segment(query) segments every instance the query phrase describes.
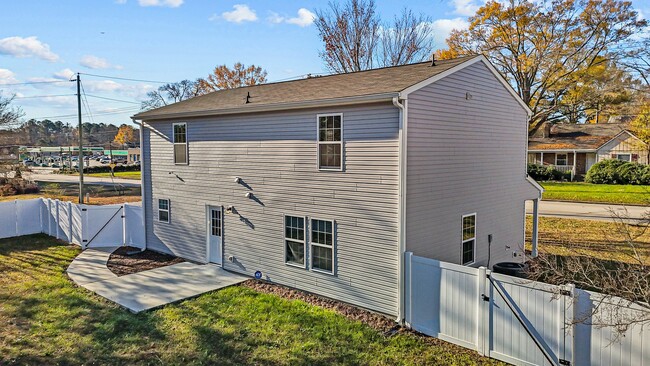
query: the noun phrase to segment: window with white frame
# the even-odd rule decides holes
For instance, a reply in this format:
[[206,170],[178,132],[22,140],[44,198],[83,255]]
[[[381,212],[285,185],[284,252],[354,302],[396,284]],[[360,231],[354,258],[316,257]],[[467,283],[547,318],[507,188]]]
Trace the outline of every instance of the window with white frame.
[[169,200],[167,199],[158,199],[158,221],[160,222],[164,222],[168,223],[170,218]]
[[334,222],[329,220],[311,219],[311,238],[310,242],[311,262],[311,266],[312,270],[333,274],[334,272]]
[[471,214],[469,215],[464,215],[462,218],[462,264],[465,265],[473,263],[475,260],[476,229],[476,214]]
[[173,134],[174,156],[174,164],[188,164],[187,128],[186,123],[173,123]]
[[616,159],[621,161],[630,162],[631,160],[631,154],[616,154]]
[[565,166],[568,165],[568,154],[564,153],[566,154],[556,154],[556,160],[555,165],[561,166]]
[[318,168],[322,170],[342,170],[343,158],[342,114],[332,114],[330,115],[318,115]]
[[286,264],[299,266],[305,268],[305,221],[304,217],[290,216],[285,216],[285,262]]

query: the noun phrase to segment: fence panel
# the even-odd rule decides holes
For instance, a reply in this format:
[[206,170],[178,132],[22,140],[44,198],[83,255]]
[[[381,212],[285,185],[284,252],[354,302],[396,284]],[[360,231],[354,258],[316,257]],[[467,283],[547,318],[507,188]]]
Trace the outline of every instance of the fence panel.
[[43,203],[41,199],[33,199],[29,200],[16,200],[16,208],[17,236],[34,234],[42,232],[41,217],[41,210]]
[[408,262],[410,276],[407,276],[408,300],[407,320],[413,329],[429,335],[472,349],[477,349],[478,308],[480,299],[477,292],[479,269],[461,266],[424,258],[411,256]]
[[627,320],[632,319],[647,319],[647,310],[634,305],[629,305],[622,299],[613,297],[609,299],[598,293],[582,290],[576,290],[576,319],[581,321],[575,327],[575,365],[598,365],[646,366],[650,365],[650,326],[646,324],[634,324],[621,334],[612,326],[602,326],[617,319]]
[[17,236],[16,223],[16,205],[15,201],[11,201],[7,202],[0,202],[0,218],[3,218],[0,221],[0,238],[6,238],[10,237]]
[[144,249],[145,247],[145,233],[143,229],[143,207],[129,204],[124,204],[124,214],[125,218],[124,222],[125,228],[125,244],[131,246]]

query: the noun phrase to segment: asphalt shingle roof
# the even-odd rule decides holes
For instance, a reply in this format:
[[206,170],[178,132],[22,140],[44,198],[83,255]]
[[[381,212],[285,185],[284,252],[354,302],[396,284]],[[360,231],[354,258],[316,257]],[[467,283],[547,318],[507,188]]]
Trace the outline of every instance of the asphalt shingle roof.
[[570,124],[561,123],[552,126],[550,136],[546,138],[543,137],[543,126],[537,128],[529,138],[529,150],[593,150],[597,149],[623,131],[627,129],[628,125],[624,123],[582,124]]
[[[477,56],[469,56],[448,60],[437,60],[432,67],[430,61],[400,66],[382,68],[350,73],[330,75],[283,82],[270,83],[213,92],[208,94],[136,114],[134,118],[144,120],[151,118],[163,118],[189,112],[203,112],[207,115],[227,111],[234,111],[245,112],[247,108],[253,110],[255,107],[305,102],[314,102],[339,98],[376,95],[388,93],[396,93],[438,74],[444,72]],[[250,92],[250,103],[245,103],[246,97]]]

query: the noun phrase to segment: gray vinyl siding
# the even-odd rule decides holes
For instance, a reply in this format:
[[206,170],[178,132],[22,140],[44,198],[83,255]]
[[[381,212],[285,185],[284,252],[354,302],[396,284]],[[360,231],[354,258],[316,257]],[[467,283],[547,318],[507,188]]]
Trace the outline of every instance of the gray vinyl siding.
[[[145,129],[143,146],[144,180],[153,182],[145,194],[147,242],[149,248],[170,253],[198,262],[206,262],[206,205],[234,206],[238,214],[224,214],[223,239],[225,269],[253,276],[258,269],[269,280],[392,315],[397,314],[398,292],[398,110],[391,103],[360,106],[220,117],[193,120],[148,122],[150,129]],[[284,219],[284,214],[336,221],[335,276],[284,265]],[[345,162],[343,172],[317,171],[317,127],[316,114],[343,113],[343,127]],[[189,149],[189,165],[174,165],[171,140],[172,122],[187,122]],[[157,198],[170,199],[170,223],[157,223]],[[243,184],[235,184],[234,177],[241,177]],[[246,192],[251,192],[256,199],[245,198]],[[234,256],[234,262],[227,261],[229,256]]]
[[406,243],[407,249],[416,255],[454,263],[461,263],[461,217],[466,214],[477,213],[475,265],[486,265],[488,253],[488,233],[493,235],[490,265],[500,261],[516,261],[521,257],[513,258],[513,252],[522,252],[524,233],[524,200],[538,197],[533,186],[525,180],[526,170],[527,116],[525,111],[482,62],[478,62],[408,95],[407,160]]

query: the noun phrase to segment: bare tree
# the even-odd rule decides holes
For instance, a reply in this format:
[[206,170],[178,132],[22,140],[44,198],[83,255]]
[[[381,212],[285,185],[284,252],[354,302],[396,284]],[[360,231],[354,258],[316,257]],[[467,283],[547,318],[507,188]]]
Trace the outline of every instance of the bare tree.
[[559,285],[571,283],[584,290],[595,291],[604,295],[590,297],[594,304],[589,310],[578,313],[573,322],[613,327],[622,335],[632,326],[650,324],[650,248],[639,240],[648,231],[650,222],[650,213],[636,223],[630,224],[631,220],[627,212],[623,213],[611,211],[616,229],[602,232],[603,238],[602,243],[550,242],[540,247],[540,256],[529,261],[528,277],[533,280]]
[[431,19],[421,14],[416,16],[411,10],[404,8],[401,15],[394,18],[393,24],[385,24],[380,30],[380,35],[381,53],[379,62],[381,66],[394,66],[423,61],[430,57],[433,46],[433,31]]
[[199,95],[198,83],[190,80],[185,80],[175,83],[171,83],[160,86],[157,90],[147,93],[148,100],[142,102],[141,107],[144,110],[158,108],[170,104],[182,101]]
[[329,69],[337,73],[345,73],[369,69],[373,67],[374,53],[378,45],[380,20],[373,0],[350,0],[341,7],[338,3],[329,2],[329,9],[316,11],[315,23],[324,44],[324,50],[319,53]]
[[15,95],[8,97],[3,97],[0,90],[0,128],[4,129],[14,127],[19,124],[20,120],[24,115],[23,110],[19,107],[15,107],[11,105],[15,97]]
[[197,80],[199,93],[203,94],[222,89],[230,89],[245,86],[250,86],[266,82],[267,71],[255,65],[246,66],[237,61],[232,69],[225,65],[217,66],[207,78],[202,78]]
[[324,45],[324,50],[319,53],[321,57],[332,72],[343,73],[365,70],[369,69],[376,65],[385,66],[395,66],[424,60],[428,58],[432,50],[432,27],[430,19],[421,14],[417,15],[405,8],[400,16],[396,16],[392,22],[383,23],[373,0],[348,0],[342,7],[337,3],[330,2],[328,9],[316,11],[316,18],[315,22]]

